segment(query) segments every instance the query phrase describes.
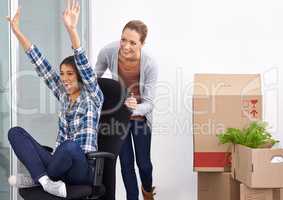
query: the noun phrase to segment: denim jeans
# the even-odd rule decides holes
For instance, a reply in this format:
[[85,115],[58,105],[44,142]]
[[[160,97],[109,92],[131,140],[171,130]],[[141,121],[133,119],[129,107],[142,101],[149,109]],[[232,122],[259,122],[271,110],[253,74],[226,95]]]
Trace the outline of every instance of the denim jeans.
[[152,171],[153,169],[150,156],[151,140],[151,129],[147,126],[146,121],[131,120],[129,123],[129,130],[122,147],[120,154],[119,154],[121,166],[122,176],[126,190],[127,196],[127,200],[138,200],[139,192],[135,170],[135,155],[136,157],[136,161],[139,171],[141,181],[143,188],[147,191],[151,191],[152,185]]
[[20,161],[21,161],[30,173],[34,181],[38,183],[38,179],[44,175],[49,176],[53,181],[61,180],[68,184],[91,184],[93,180],[93,174],[92,170],[87,161],[85,154],[77,143],[73,141],[66,141],[59,145],[53,155],[44,148],[27,132],[23,128],[19,127],[14,127],[9,130],[8,134],[8,138],[12,148]]

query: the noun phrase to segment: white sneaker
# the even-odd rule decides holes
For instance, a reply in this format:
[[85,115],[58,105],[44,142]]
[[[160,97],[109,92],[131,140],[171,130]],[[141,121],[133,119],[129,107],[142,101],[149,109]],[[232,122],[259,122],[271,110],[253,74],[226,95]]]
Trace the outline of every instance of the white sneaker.
[[44,186],[43,184],[43,189],[47,192],[54,195],[60,197],[64,197],[64,199],[67,195],[66,188],[66,186],[64,182],[59,180],[60,181],[53,181],[50,179],[49,178],[47,182]]
[[10,186],[20,188],[25,188],[30,187],[39,186],[39,184],[35,183],[33,179],[32,179],[30,175],[24,174],[15,174],[17,175],[13,175],[9,177],[8,181],[10,185]]

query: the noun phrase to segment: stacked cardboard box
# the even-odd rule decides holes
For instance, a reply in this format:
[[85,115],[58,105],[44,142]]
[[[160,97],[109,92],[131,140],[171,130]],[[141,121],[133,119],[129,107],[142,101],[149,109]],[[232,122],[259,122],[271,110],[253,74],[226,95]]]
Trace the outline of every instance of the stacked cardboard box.
[[254,189],[250,188],[243,184],[241,184],[240,187],[240,200],[273,200],[273,190],[271,189]]
[[257,121],[262,119],[262,100],[260,75],[239,75],[207,74],[196,74],[194,81],[193,112],[194,155],[194,170],[198,172],[198,200],[208,200],[213,199],[222,200],[283,200],[283,189],[278,189],[283,187],[283,163],[277,160],[283,160],[283,149],[254,149],[239,145],[223,145],[218,142],[217,134],[230,127],[237,128],[244,128],[253,121]]
[[[194,78],[193,113],[193,127],[194,149],[194,170],[198,172],[198,200],[208,200],[213,199],[222,200],[235,200],[240,199],[240,182],[233,179],[234,175],[230,173],[231,169],[231,162],[232,145],[226,145],[220,144],[216,135],[230,127],[239,128],[244,128],[253,121],[257,121],[262,119],[262,105],[261,84],[260,75],[256,74],[196,74]],[[249,191],[245,185],[241,185],[242,196]],[[246,195],[246,199],[251,199]],[[254,200],[259,199],[254,197]]]
[[274,189],[273,192],[273,200],[283,200],[283,189]]
[[283,188],[283,162],[276,162],[277,158],[283,159],[283,149],[267,149],[263,148],[255,149],[240,145],[234,145],[232,153],[232,174],[234,178],[240,181],[250,188]]
[[240,187],[240,200],[283,200],[283,190],[281,189],[269,189],[271,188],[263,189],[259,189],[251,188],[245,185],[246,184],[241,184]]
[[219,133],[230,127],[240,128],[244,128],[252,121],[257,121],[262,119],[262,105],[261,86],[260,75],[256,74],[256,75],[210,74],[196,74],[194,78],[193,111],[193,128],[194,150],[194,170],[200,172],[218,172],[231,171],[231,145],[226,145],[220,144],[217,135]]
[[275,188],[277,189],[271,188],[251,188],[233,178],[229,172],[225,172],[221,173],[217,172],[198,172],[198,200],[238,200],[283,200],[283,189]]
[[240,186],[239,182],[232,178],[231,173],[229,172],[218,173],[212,172],[201,172],[199,173],[198,174],[198,200],[209,200],[213,199],[218,200],[239,200],[240,198]]
[[240,145],[234,145],[232,153],[232,176],[237,180],[243,183],[241,186],[241,200],[259,199],[266,200],[278,200],[282,199],[282,190],[277,188],[283,188],[283,163],[279,161],[283,159],[283,149],[254,149]]

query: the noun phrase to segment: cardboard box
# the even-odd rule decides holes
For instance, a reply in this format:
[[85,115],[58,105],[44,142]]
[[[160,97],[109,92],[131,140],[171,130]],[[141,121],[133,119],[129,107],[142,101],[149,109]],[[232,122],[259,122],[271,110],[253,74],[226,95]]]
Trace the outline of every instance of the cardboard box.
[[240,193],[241,199],[239,200],[283,200],[283,191],[282,187],[280,190],[279,188],[275,189],[253,189],[243,184],[242,183],[240,187],[241,189]]
[[231,173],[227,172],[222,173],[216,172],[199,172],[198,175],[198,200],[239,200],[240,196],[240,183],[232,178]]
[[257,121],[262,119],[262,105],[261,84],[260,75],[256,74],[195,74],[194,79],[193,106],[193,125],[194,147],[194,171],[217,171],[221,172],[226,171],[230,171],[231,163],[231,146],[220,144],[216,134],[225,131],[228,127],[242,128],[246,127],[252,121]]
[[246,185],[252,188],[283,188],[283,163],[271,163],[271,161],[274,157],[278,157],[283,156],[283,149],[255,149],[240,145],[234,145],[232,155],[232,174],[234,178],[240,181]]
[[240,200],[273,200],[273,189],[254,189],[250,188],[243,184],[241,184],[240,187]]
[[273,200],[283,200],[283,189],[282,188],[280,189],[273,189]]
[[[249,200],[263,200],[267,199],[278,200],[283,200],[283,189],[281,188],[282,189],[276,188],[278,189],[253,189],[248,187],[243,184],[242,193],[241,192],[242,197],[241,200],[244,199],[244,200],[248,199]],[[270,190],[272,191],[272,199],[271,197]],[[245,198],[246,195],[246,199]]]

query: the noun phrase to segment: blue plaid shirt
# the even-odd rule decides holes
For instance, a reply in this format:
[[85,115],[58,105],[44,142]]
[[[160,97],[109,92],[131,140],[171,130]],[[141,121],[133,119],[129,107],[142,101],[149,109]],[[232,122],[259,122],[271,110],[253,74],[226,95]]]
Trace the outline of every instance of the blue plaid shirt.
[[57,72],[53,70],[50,64],[42,55],[38,48],[34,45],[26,52],[32,63],[35,64],[35,69],[38,74],[44,81],[48,87],[59,101],[61,106],[59,114],[59,128],[56,143],[56,149],[63,141],[70,140],[77,142],[85,153],[97,150],[97,138],[98,124],[103,102],[103,94],[98,85],[96,75],[88,61],[88,60],[82,48],[74,49],[74,55],[77,68],[81,76],[83,83],[80,93],[80,95],[72,106],[69,98]]

